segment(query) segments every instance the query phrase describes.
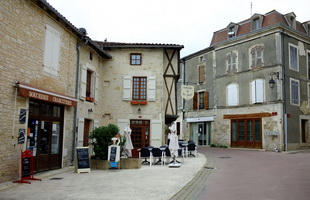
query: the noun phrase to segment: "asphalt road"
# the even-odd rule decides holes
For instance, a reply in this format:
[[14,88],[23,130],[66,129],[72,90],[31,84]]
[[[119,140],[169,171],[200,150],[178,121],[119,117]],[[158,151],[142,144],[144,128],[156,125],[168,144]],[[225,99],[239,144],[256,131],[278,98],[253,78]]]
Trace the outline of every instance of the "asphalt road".
[[210,171],[207,177],[200,184],[201,188],[195,198],[199,200],[219,200],[223,199],[236,200],[310,200],[310,151],[290,152],[284,152],[280,153],[274,152],[257,151],[240,149],[235,149],[213,148],[201,147],[197,150],[208,158],[209,165],[204,167]]

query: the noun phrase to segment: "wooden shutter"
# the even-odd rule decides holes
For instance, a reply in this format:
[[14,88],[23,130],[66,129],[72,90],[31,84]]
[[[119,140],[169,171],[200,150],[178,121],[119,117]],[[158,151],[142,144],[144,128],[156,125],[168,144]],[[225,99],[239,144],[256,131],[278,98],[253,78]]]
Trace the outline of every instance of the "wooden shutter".
[[198,99],[198,93],[194,93],[193,102],[193,109],[196,110],[197,110],[198,106],[198,102],[197,97]]
[[123,100],[131,100],[131,78],[130,76],[127,76],[123,77]]
[[44,71],[56,76],[58,75],[59,67],[60,44],[61,40],[60,33],[49,25],[46,25],[45,47],[44,50]]
[[148,89],[147,100],[150,101],[155,101],[156,99],[156,80],[155,76],[151,76],[149,77],[148,78]]
[[94,82],[95,84],[94,89],[95,87],[94,94],[94,99],[95,103],[98,103],[99,97],[99,77],[98,73],[94,72]]
[[206,91],[204,93],[204,107],[207,111],[209,108],[209,93],[210,92]]
[[94,120],[94,128],[98,128],[99,126],[99,120]]
[[203,65],[199,66],[199,81],[198,79],[199,83],[203,83],[205,80],[205,67],[206,66]]
[[81,70],[81,75],[80,90],[80,98],[81,100],[85,100],[86,98],[86,93],[87,77],[87,70],[86,66],[83,66]]
[[78,142],[77,146],[83,146],[84,134],[84,123],[85,119],[82,117],[80,118],[78,118]]

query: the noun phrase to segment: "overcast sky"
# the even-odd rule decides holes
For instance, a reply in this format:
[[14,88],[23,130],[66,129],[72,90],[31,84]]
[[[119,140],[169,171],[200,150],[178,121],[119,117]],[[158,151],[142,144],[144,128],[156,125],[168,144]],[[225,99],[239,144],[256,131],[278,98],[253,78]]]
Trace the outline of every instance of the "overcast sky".
[[186,56],[209,46],[214,32],[226,27],[231,22],[239,22],[249,18],[255,13],[264,14],[270,11],[275,10],[283,14],[295,12],[297,21],[304,22],[310,20],[310,0],[46,0],[74,25],[78,28],[82,27],[86,28],[89,37],[94,40],[104,41],[106,39],[110,42],[149,43],[179,44],[184,46],[181,52],[181,57]]

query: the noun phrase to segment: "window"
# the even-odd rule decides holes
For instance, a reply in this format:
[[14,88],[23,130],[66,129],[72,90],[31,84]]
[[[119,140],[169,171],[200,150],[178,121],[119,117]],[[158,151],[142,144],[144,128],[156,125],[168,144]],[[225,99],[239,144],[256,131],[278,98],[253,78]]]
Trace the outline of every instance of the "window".
[[254,47],[250,50],[251,65],[251,69],[252,68],[262,67],[263,65],[263,47],[260,45],[258,45]]
[[57,30],[52,27],[48,25],[46,25],[45,45],[44,54],[44,71],[55,76],[57,76],[58,75],[59,67],[60,47],[60,45],[61,39],[60,34]]
[[227,89],[226,93],[227,99],[227,105],[230,106],[237,106],[238,104],[238,85],[234,83],[227,85]]
[[145,77],[133,77],[133,100],[146,100],[147,90],[147,78]]
[[80,94],[80,98],[81,100],[85,100],[90,102],[94,102],[98,101],[98,94],[99,90],[98,88],[99,82],[98,84],[99,79],[97,73],[93,71],[85,66],[84,65],[81,71],[81,75]]
[[89,101],[93,102],[94,101],[93,94],[92,95],[93,91],[93,72],[89,70],[87,70],[86,89],[86,100]]
[[300,98],[299,85],[299,81],[295,79],[292,79],[291,77],[290,82],[290,95],[291,103],[292,105],[296,105],[299,106]]
[[296,71],[299,71],[299,66],[298,62],[299,64],[298,53],[298,48],[295,46],[291,44],[289,46],[289,68]]
[[236,33],[236,27],[235,26],[231,26],[230,28],[229,26],[228,33],[228,38],[230,38],[235,37]]
[[93,55],[91,51],[89,54],[89,60],[93,61],[91,60],[93,60]]
[[141,58],[142,60],[141,54],[137,53],[133,53],[131,54],[130,55],[130,64],[133,65],[141,65]]
[[201,91],[203,92],[198,92],[194,94],[193,103],[193,108],[194,110],[201,109],[207,109],[205,110],[209,109],[209,92],[207,91]]
[[253,30],[258,30],[260,27],[260,19],[259,18],[255,18],[254,20],[253,18],[252,25],[252,30],[255,31]]
[[198,83],[201,84],[205,82],[205,66],[204,65],[200,65],[199,67],[198,65]]
[[233,73],[237,72],[237,54],[233,52],[230,52],[227,56],[227,73]]
[[261,103],[264,102],[264,80],[262,79],[258,79],[251,82],[251,103],[253,104],[257,103]]
[[123,78],[123,100],[128,101],[135,100],[133,101],[136,101],[131,103],[133,104],[140,101],[141,99],[143,102],[150,101],[155,101],[156,99],[156,80],[155,76],[143,77],[134,77],[126,76],[124,77]]

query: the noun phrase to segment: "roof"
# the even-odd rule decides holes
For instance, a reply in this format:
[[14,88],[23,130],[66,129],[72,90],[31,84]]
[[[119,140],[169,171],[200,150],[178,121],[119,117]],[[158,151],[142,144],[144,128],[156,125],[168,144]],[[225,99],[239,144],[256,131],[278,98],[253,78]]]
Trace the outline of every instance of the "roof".
[[185,47],[182,45],[174,44],[170,44],[152,43],[133,43],[115,42],[99,41],[95,41],[98,45],[104,49],[119,48],[159,48],[176,49],[181,49]]
[[[251,27],[251,23],[254,17],[258,16],[262,16],[262,21],[261,28],[266,28],[277,24],[285,27],[289,28],[289,25],[284,15],[280,13],[275,10],[273,10],[263,15],[259,14],[255,14],[250,18],[245,20],[238,23],[229,23],[231,24],[229,25],[234,24],[238,26],[237,31],[235,34],[236,37],[247,34],[251,32],[252,32]],[[211,42],[211,46],[217,43],[222,42],[226,40],[228,40],[228,29],[227,27],[222,29],[215,32],[214,33]],[[304,34],[308,34],[307,33],[301,22],[296,21],[296,31]],[[286,15],[296,15],[293,13],[289,13]]]
[[100,56],[103,58],[112,58],[111,55],[110,55],[99,47],[95,42],[88,37],[81,31],[76,27],[47,2],[44,0],[29,0],[32,2],[36,5],[41,9],[47,13],[50,17],[54,19],[61,24],[66,28],[69,30],[81,40],[86,38],[86,36],[88,41],[86,45],[88,46],[96,52]]

